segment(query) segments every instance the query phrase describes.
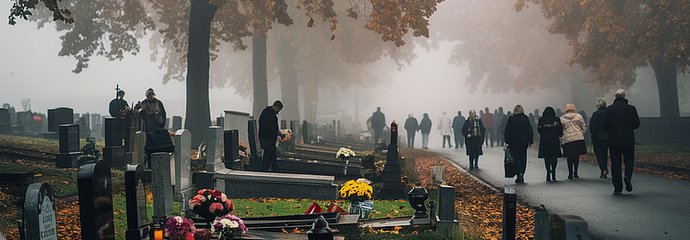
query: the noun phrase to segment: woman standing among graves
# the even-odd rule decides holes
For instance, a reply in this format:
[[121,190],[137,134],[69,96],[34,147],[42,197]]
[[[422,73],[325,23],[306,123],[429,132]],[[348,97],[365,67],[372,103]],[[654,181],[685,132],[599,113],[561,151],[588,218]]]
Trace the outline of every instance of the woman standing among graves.
[[568,179],[578,178],[579,156],[587,154],[586,149],[584,133],[586,132],[587,126],[584,119],[580,114],[576,112],[576,106],[573,104],[567,104],[565,107],[565,114],[560,118],[563,126],[563,140],[562,138],[564,154],[567,158],[568,168],[569,172]]
[[563,128],[560,119],[556,117],[555,110],[551,107],[546,107],[541,118],[539,118],[537,130],[540,135],[538,157],[544,159],[547,172],[546,177],[546,182],[556,181],[555,172],[557,164],[557,158],[561,156],[560,138],[563,134]]
[[478,169],[478,159],[480,155],[483,155],[482,148],[485,134],[486,130],[481,120],[478,118],[475,110],[469,110],[469,118],[464,123],[462,129],[462,133],[465,138],[466,148],[466,153],[469,157],[470,165],[470,170]]
[[515,164],[515,172],[517,176],[515,183],[524,183],[524,174],[526,169],[527,159],[527,149],[533,142],[533,132],[530,120],[524,113],[524,108],[520,105],[516,105],[513,112],[513,115],[508,118],[505,129],[505,140],[509,148]]

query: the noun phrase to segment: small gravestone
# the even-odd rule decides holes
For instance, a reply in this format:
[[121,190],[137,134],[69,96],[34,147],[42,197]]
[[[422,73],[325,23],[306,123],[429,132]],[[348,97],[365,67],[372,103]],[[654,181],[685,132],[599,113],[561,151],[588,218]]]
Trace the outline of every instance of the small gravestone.
[[58,131],[58,126],[65,124],[74,124],[74,112],[72,108],[60,107],[62,108],[50,109],[48,111],[48,132],[54,132]]
[[142,165],[128,165],[125,174],[126,208],[127,216],[127,224],[126,239],[130,240],[135,239],[135,240],[148,239],[148,232],[149,232],[146,202],[146,194],[144,180],[144,173]]
[[398,134],[398,125],[395,123],[391,123],[391,142],[388,147],[387,158],[382,175],[383,180],[382,187],[377,198],[382,199],[400,199],[404,198],[404,192],[403,187],[401,183],[401,170],[398,157],[399,158],[397,142]]
[[154,213],[153,211],[154,217],[164,217],[169,216],[172,212],[172,208],[174,200],[173,196],[172,175],[170,160],[171,162],[171,153],[153,153],[151,161],[151,168],[152,176],[151,174]]
[[11,116],[9,110],[9,109],[4,108],[0,108],[0,134],[10,134],[12,131],[12,127]]
[[[439,193],[438,199],[439,203],[438,206],[437,229],[440,232],[447,236],[449,234],[453,231],[453,228],[458,228],[458,222],[455,215],[456,211],[455,206],[455,190],[453,186],[443,185],[439,185],[438,195]],[[434,215],[434,213],[431,214]]]
[[261,167],[261,157],[259,153],[259,148],[257,142],[258,137],[257,134],[257,124],[255,119],[252,119],[247,122],[248,128],[248,142],[250,150],[250,169],[253,171],[259,171]]
[[219,170],[224,169],[222,158],[223,142],[223,129],[217,126],[210,126],[207,135],[208,139],[206,140],[207,146],[206,148],[207,152],[207,166],[206,170],[212,172]]
[[135,134],[133,144],[133,148],[132,155],[131,164],[144,164],[145,148],[146,140],[146,136],[145,132],[141,131],[137,131]]
[[431,168],[432,174],[431,172],[432,178],[432,184],[440,184],[444,183],[445,180],[444,179],[445,167],[443,166],[432,166]]
[[119,169],[125,169],[126,164],[128,164],[127,159],[125,156],[125,148],[123,145],[123,129],[122,125],[125,121],[121,118],[105,118],[105,133],[104,131],[105,139],[105,145],[103,149],[103,159],[109,161],[112,167]]
[[239,158],[239,130],[225,130],[224,133],[224,162],[225,168],[234,169],[233,166],[235,160]]
[[248,131],[248,125],[247,123],[251,118],[249,113],[235,111],[225,110],[224,113],[223,125],[222,126],[224,130],[238,129],[239,135],[239,143],[248,146],[249,142]]
[[177,200],[181,202],[184,207],[185,203],[185,199],[191,197],[192,187],[191,164],[191,133],[185,129],[177,130],[174,137],[175,148],[174,157],[175,169],[174,174],[175,178],[174,187],[174,195]]
[[59,152],[56,156],[56,167],[61,168],[73,168],[78,166],[77,162],[78,158],[81,154],[79,139],[79,126],[76,124],[66,124],[59,126]]
[[81,228],[81,233],[82,239],[114,239],[113,199],[112,196],[112,185],[110,167],[105,161],[98,161],[96,162],[83,165],[79,168],[77,175],[77,181],[79,197]]
[[419,181],[419,179],[416,170],[416,162],[414,158],[409,158],[401,157],[400,161],[401,167],[402,175],[406,176],[408,180],[408,182],[413,183],[415,183]]
[[57,231],[56,216],[54,204],[54,199],[52,189],[47,183],[34,183],[29,186],[26,192],[24,201],[22,221],[23,225],[21,230],[25,239],[46,240],[57,240]]
[[218,127],[224,128],[224,117],[217,117],[216,120],[216,126],[220,126]]
[[551,221],[551,228],[550,233],[551,239],[576,240],[589,240],[589,234],[587,222],[582,218],[578,216],[572,215],[566,215],[554,214]]
[[170,130],[176,131],[182,129],[182,117],[178,116],[173,116],[172,121],[172,129]]

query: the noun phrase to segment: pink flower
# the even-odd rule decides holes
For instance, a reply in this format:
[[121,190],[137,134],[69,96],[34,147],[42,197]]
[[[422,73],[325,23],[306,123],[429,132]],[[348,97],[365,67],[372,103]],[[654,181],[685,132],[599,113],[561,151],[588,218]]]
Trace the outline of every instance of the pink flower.
[[204,195],[204,193],[208,190],[206,189],[202,189],[198,191],[197,194],[198,195]]
[[233,211],[234,209],[234,205],[231,200],[227,199],[223,202],[226,204],[229,211]]
[[221,194],[221,201],[224,202],[228,199],[227,198],[226,194]]
[[224,206],[222,204],[218,203],[212,203],[209,208],[209,212],[211,213],[215,213],[218,210],[222,211],[224,210]]
[[206,197],[205,197],[201,195],[198,195],[196,196],[192,199],[200,202],[205,202],[207,200]]
[[217,190],[213,190],[211,193],[212,196],[219,199],[222,197],[222,192],[221,192]]
[[194,233],[192,232],[187,232],[185,235],[185,240],[194,240]]

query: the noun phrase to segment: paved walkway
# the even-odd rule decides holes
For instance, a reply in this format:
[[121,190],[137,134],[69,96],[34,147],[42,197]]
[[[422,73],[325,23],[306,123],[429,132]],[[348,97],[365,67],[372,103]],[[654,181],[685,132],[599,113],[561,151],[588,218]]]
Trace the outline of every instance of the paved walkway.
[[[535,151],[529,151],[527,170],[525,176],[525,184],[514,185],[514,179],[503,178],[503,149],[497,148],[484,148],[484,155],[479,160],[480,169],[472,172],[475,176],[496,187],[513,186],[521,200],[532,206],[545,205],[548,210],[555,213],[578,215],[587,221],[590,232],[598,239],[690,239],[690,181],[671,180],[656,176],[641,174],[633,175],[633,192],[629,193],[624,191],[622,196],[612,196],[613,187],[610,179],[600,179],[598,166],[581,162],[579,169],[580,179],[567,180],[567,165],[564,159],[559,159],[556,175],[558,182],[550,183],[545,181],[545,167],[542,159],[538,159]],[[442,153],[464,168],[468,170],[468,160],[464,150],[432,149],[437,152]]]

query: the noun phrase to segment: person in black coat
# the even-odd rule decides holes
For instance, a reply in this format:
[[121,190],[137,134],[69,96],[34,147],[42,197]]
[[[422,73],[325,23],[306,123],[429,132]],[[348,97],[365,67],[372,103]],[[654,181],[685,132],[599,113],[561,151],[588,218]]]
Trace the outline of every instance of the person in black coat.
[[635,139],[634,130],[640,127],[640,120],[636,108],[628,103],[625,90],[620,89],[615,92],[615,99],[613,104],[606,108],[604,124],[603,129],[609,133],[609,147],[611,159],[611,171],[614,188],[614,195],[621,195],[623,186],[621,179],[621,163],[625,163],[625,180],[626,190],[629,192],[633,190],[631,179],[633,171],[635,144]]
[[552,181],[556,181],[555,171],[556,169],[558,157],[562,155],[561,153],[560,138],[563,134],[563,129],[560,119],[556,115],[555,111],[551,106],[544,108],[543,116],[539,118],[537,130],[540,135],[538,157],[544,159],[547,172],[546,179],[547,182]]
[[462,130],[464,126],[466,120],[464,116],[463,117],[461,111],[458,111],[458,115],[454,117],[453,122],[452,120],[452,125],[455,141],[455,148],[458,149],[459,147],[464,148],[465,137],[463,135]]
[[381,111],[381,107],[377,107],[377,111],[373,113],[371,119],[372,127],[374,131],[374,135],[375,141],[385,138],[383,132],[386,127],[386,123],[385,116]]
[[146,99],[142,101],[135,107],[143,123],[142,127],[142,131],[149,132],[155,131],[159,130],[164,129],[165,125],[166,117],[166,111],[162,102],[155,97],[156,95],[153,89],[149,88],[146,92]]
[[524,183],[524,174],[526,169],[527,159],[527,149],[533,142],[533,130],[528,117],[524,113],[524,108],[520,105],[516,105],[513,112],[513,115],[508,118],[505,129],[505,140],[508,145],[515,164],[515,170],[517,177],[515,183]]
[[430,132],[432,127],[432,123],[429,117],[428,113],[423,113],[423,118],[420,123],[419,127],[422,134],[422,139],[423,149],[428,149],[428,144]]
[[607,104],[605,98],[599,98],[596,105],[598,110],[593,113],[589,123],[590,127],[590,136],[596,158],[601,171],[600,178],[607,178],[608,173],[608,169],[607,165],[608,161],[608,133],[603,128],[603,124],[605,120],[606,108]]
[[474,110],[470,110],[468,119],[464,123],[461,131],[463,136],[465,137],[466,147],[466,153],[469,157],[470,165],[469,169],[471,170],[478,169],[478,160],[480,155],[483,155],[482,147],[486,130],[481,120],[477,116],[476,112]]
[[407,133],[407,140],[408,148],[412,149],[414,148],[414,144],[416,132],[417,131],[419,130],[419,126],[418,122],[416,118],[414,118],[412,114],[409,114],[408,118],[405,123],[404,127]]
[[274,172],[280,171],[277,164],[277,151],[276,146],[277,140],[281,138],[281,134],[279,128],[277,114],[283,109],[283,105],[281,101],[275,101],[272,106],[267,106],[262,112],[259,119],[259,129],[258,133],[260,146],[264,151],[262,158],[261,169],[263,171],[269,171],[269,169]]

